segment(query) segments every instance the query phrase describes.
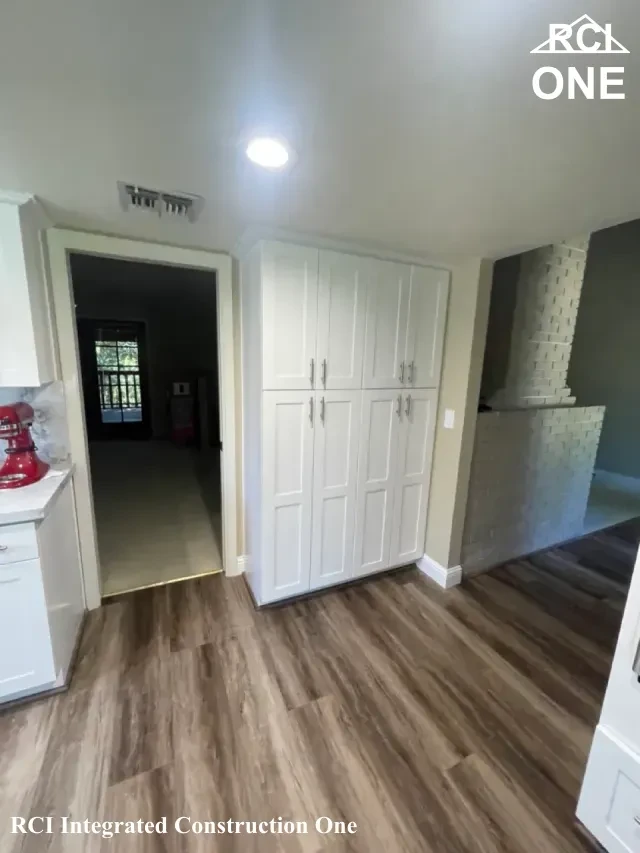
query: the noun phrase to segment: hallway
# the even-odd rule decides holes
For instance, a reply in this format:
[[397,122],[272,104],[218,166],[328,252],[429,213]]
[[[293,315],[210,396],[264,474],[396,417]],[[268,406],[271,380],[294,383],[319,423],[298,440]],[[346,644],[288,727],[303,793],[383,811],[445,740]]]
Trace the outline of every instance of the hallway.
[[161,441],[112,441],[90,443],[91,468],[100,556],[103,596],[111,596],[126,591],[222,571],[219,464],[217,451],[207,454]]

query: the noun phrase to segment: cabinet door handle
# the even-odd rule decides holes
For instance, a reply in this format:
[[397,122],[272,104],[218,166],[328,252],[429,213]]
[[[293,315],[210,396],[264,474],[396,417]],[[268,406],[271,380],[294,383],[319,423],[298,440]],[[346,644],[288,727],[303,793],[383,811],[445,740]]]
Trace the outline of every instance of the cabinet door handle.
[[320,418],[323,424],[324,424],[325,418],[325,400],[324,395],[321,399],[320,412]]
[[410,394],[408,394],[406,400],[406,404],[405,413],[408,418],[409,416],[411,411],[411,407],[412,399]]
[[397,399],[396,413],[399,418],[401,417],[402,405],[402,395],[400,394]]
[[638,825],[640,825],[640,816],[635,816],[634,819],[635,823]]
[[315,359],[311,357],[310,364],[310,374],[309,378],[311,386],[313,387],[314,383],[315,373]]
[[399,379],[401,383],[404,383],[405,363],[403,360],[400,365],[400,369],[399,373],[400,373]]
[[19,581],[19,577],[12,577],[14,578],[4,579],[0,579],[0,584],[8,584],[15,583]]
[[325,357],[322,362],[321,379],[323,385],[326,389],[327,377],[327,360]]
[[413,360],[412,360],[409,365],[409,375],[408,380],[410,384],[414,384],[414,380],[415,364]]
[[313,425],[314,415],[314,398],[310,396],[309,403],[309,419],[312,425]]
[[9,546],[5,545],[0,545],[0,552],[4,552],[7,551]]

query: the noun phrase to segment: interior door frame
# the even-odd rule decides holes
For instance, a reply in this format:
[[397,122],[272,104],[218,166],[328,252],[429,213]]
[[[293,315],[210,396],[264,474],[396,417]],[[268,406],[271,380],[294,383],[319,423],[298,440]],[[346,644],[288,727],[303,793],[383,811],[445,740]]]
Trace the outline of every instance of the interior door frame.
[[215,274],[217,323],[219,399],[228,403],[219,407],[222,448],[221,461],[223,549],[223,565],[226,576],[238,575],[236,480],[236,431],[232,283],[232,259],[230,255],[60,228],[52,228],[45,231],[49,260],[60,377],[64,385],[71,457],[75,467],[73,475],[86,607],[93,610],[101,605],[101,577],[91,479],[70,261],[70,254],[79,253],[118,259],[208,270]]

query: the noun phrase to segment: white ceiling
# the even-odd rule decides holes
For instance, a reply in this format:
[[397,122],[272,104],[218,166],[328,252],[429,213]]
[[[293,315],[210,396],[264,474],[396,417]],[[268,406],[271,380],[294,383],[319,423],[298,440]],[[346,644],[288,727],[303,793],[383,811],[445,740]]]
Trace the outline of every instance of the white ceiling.
[[[637,0],[600,1],[590,4],[560,0],[54,0],[14,0],[3,4],[0,26],[0,188],[38,193],[57,223],[229,250],[248,225],[263,224],[423,254],[502,254],[640,215],[640,11]],[[549,23],[571,22],[585,12],[613,25],[613,33],[632,53],[603,63],[626,65],[626,101],[538,101],[531,89],[531,75],[541,64],[570,65],[568,57],[534,57],[528,52],[547,37]],[[194,226],[121,212],[115,187],[118,178],[153,187],[194,192],[207,198],[201,220]],[[251,129],[270,129],[287,137],[300,154],[294,169],[283,174],[266,174],[244,160],[239,142]]]

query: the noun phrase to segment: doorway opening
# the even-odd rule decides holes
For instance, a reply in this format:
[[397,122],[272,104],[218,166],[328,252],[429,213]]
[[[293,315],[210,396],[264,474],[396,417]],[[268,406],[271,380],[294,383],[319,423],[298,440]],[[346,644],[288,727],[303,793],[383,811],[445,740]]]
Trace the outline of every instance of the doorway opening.
[[72,253],[70,263],[84,408],[98,546],[102,597],[222,571],[223,563],[220,451],[216,271]]

